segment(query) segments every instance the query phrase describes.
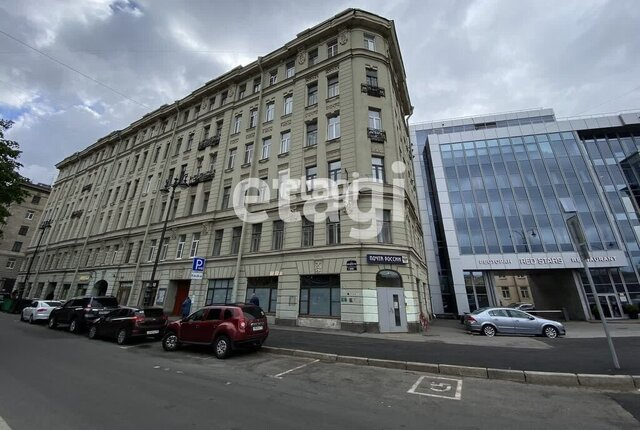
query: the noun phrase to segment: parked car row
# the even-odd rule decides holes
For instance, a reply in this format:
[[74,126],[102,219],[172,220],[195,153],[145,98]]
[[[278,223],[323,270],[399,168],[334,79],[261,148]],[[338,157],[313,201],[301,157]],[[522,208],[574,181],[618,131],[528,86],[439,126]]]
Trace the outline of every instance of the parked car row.
[[170,322],[161,308],[144,308],[129,306],[119,306],[116,298],[108,296],[92,297],[74,297],[66,302],[47,300],[35,300],[20,313],[20,320],[29,322],[46,321],[50,330],[65,325],[72,334],[86,331],[90,339],[111,338],[121,345],[135,338],[152,337],[156,340],[162,340],[162,346],[167,351],[177,350],[180,346],[191,344],[212,346],[214,354],[221,359],[228,357],[234,349],[245,347],[258,350],[267,338],[269,333],[266,315],[259,306],[243,303],[207,306],[180,320]]

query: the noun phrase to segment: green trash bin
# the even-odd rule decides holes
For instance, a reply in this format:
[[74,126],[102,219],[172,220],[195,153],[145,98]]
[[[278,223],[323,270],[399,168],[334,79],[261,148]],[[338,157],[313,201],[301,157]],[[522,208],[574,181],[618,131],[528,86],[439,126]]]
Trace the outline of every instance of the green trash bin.
[[13,299],[7,298],[2,302],[0,309],[3,312],[10,312],[10,311],[12,308],[14,301]]

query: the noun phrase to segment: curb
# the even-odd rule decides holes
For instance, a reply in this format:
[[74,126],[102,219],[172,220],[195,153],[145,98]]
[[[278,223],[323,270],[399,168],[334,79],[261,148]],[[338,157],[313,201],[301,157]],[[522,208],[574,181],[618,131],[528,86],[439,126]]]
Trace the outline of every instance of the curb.
[[516,382],[540,385],[549,385],[571,387],[582,387],[622,391],[631,391],[640,390],[640,376],[624,375],[589,374],[513,370],[428,363],[380,359],[332,354],[301,350],[263,346],[262,351],[274,354],[317,359],[323,362],[334,362],[357,365],[414,371],[437,374]]

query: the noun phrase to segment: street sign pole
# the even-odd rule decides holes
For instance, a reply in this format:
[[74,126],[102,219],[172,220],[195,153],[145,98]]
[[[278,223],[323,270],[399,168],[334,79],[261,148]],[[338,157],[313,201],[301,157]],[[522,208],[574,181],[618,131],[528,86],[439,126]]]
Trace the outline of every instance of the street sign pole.
[[589,283],[591,293],[594,299],[599,316],[602,323],[612,358],[615,369],[620,369],[619,361],[612,340],[599,298],[588,266],[587,261],[590,256],[587,242],[580,222],[578,217],[575,213],[566,220],[567,226],[572,240],[578,249],[579,254],[583,263],[583,267]]

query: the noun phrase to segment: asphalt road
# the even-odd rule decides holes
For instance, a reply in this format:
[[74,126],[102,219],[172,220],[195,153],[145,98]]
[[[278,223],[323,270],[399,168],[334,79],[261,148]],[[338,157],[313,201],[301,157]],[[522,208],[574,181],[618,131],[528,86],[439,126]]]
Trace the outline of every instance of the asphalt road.
[[[582,389],[537,386],[469,378],[462,380],[440,380],[415,372],[323,363],[299,357],[286,357],[263,353],[243,353],[224,361],[215,359],[206,348],[186,348],[173,353],[165,353],[158,342],[139,342],[123,348],[112,342],[97,340],[18,322],[15,315],[0,314],[0,429],[5,421],[11,429],[164,429],[205,428],[238,429],[334,429],[515,428],[570,428],[595,429],[640,428],[640,424],[630,413],[640,394],[606,393]],[[459,400],[445,396],[459,393]],[[432,397],[440,391],[445,397]]]
[[306,331],[272,328],[268,342],[269,346],[307,350],[345,355],[384,359],[507,369],[578,373],[617,374],[640,375],[640,337],[621,337],[613,340],[622,369],[618,370],[613,368],[611,355],[605,338],[587,339],[577,339],[561,338],[554,339],[536,338],[540,342],[547,344],[551,348],[533,349],[451,344],[440,342],[422,342],[379,339],[367,337],[337,335]]

